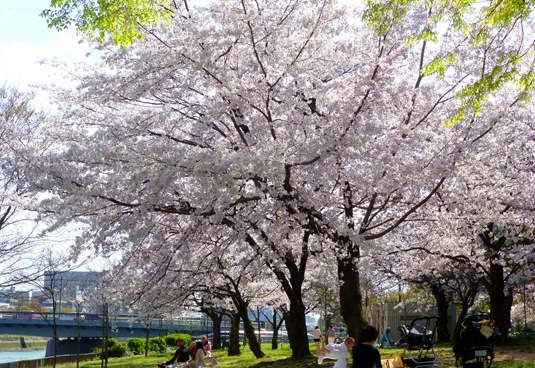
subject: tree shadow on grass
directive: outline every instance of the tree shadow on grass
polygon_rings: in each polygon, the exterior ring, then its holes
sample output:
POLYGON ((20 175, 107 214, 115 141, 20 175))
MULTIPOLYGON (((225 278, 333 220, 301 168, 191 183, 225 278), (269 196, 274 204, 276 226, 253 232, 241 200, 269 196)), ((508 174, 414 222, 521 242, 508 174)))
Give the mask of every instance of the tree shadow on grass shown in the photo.
POLYGON ((313 357, 308 358, 291 358, 281 359, 274 361, 262 361, 258 363, 250 366, 256 368, 278 367, 291 368, 319 368, 317 367, 326 368, 333 368, 335 361, 330 362, 326 362, 320 365, 317 362, 317 358, 313 357))

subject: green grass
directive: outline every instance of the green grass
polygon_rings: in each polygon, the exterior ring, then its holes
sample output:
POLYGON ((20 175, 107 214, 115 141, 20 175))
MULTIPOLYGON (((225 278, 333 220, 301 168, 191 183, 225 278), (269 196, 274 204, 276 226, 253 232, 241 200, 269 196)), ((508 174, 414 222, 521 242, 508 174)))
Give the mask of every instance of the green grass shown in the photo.
MULTIPOLYGON (((3 349, 8 349, 21 348, 21 344, 19 343, 9 343, 5 344, 0 344, 0 348, 3 349)), ((47 344, 45 343, 30 343, 30 344, 32 348, 41 347, 45 348, 47 344)), ((28 343, 26 343, 27 345, 28 347, 28 343)))
MULTIPOLYGON (((219 363, 225 368, 246 368, 250 367, 261 368, 332 368, 335 361, 326 360, 322 365, 318 365, 316 358, 296 359, 291 359, 291 349, 287 343, 277 350, 271 350, 271 344, 263 344, 262 349, 267 357, 260 359, 256 359, 248 347, 242 350, 242 355, 229 357, 225 350, 214 350, 214 355, 219 363)), ((535 368, 535 355, 533 355, 533 360, 525 363, 515 359, 522 354, 534 354, 535 344, 514 344, 514 345, 495 348, 497 360, 492 363, 492 368, 535 368), (515 360, 497 361, 506 357, 512 356, 515 360)), ((149 357, 139 356, 120 358, 109 358, 108 368, 157 368, 156 364, 169 359, 169 353, 150 353, 149 357)), ((435 348, 438 358, 437 363, 440 368, 455 368, 455 361, 451 345, 441 345, 435 348)), ((101 368, 100 360, 80 363, 80 368, 101 368)), ((404 349, 379 349, 381 355, 402 354, 404 349)), ((77 364, 63 364, 60 368, 75 368, 77 364)), ((311 352, 315 351, 314 344, 310 344, 311 352)), ((352 358, 349 359, 348 367, 352 367, 352 358)))

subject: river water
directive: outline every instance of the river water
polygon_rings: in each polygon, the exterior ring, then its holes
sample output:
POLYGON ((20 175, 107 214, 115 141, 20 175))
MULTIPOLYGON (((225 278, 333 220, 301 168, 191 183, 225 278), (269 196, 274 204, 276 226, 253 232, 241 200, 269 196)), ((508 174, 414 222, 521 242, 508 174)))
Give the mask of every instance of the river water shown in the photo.
POLYGON ((38 351, 10 352, 0 352, 0 363, 4 363, 25 360, 30 360, 44 358, 45 356, 45 350, 36 350, 38 351))

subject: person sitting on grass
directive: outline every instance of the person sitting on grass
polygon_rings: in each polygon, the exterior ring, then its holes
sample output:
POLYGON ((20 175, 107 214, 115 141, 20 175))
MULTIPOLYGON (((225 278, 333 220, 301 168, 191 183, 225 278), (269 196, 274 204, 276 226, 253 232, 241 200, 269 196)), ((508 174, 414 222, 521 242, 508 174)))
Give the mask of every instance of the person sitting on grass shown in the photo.
POLYGON ((351 349, 355 343, 355 340, 351 337, 347 337, 344 342, 340 344, 336 344, 332 343, 325 346, 325 339, 322 340, 323 347, 318 348, 316 353, 318 357, 318 364, 322 363, 324 359, 335 359, 337 360, 333 368, 345 368, 347 364, 349 357, 349 349, 351 349))
POLYGON ((361 338, 362 344, 357 345, 353 348, 353 364, 352 368, 382 368, 380 352, 375 348, 374 349, 374 344, 379 334, 377 330, 372 326, 368 325, 361 332, 361 338))
POLYGON ((203 349, 203 344, 201 341, 197 341, 196 344, 195 351, 196 349, 194 360, 190 361, 188 365, 189 367, 190 368, 205 367, 206 366, 204 350, 203 349))
POLYGON ((207 336, 202 336, 201 339, 201 341, 203 345, 203 349, 205 353, 205 357, 207 356, 211 356, 211 344, 207 338, 207 336))
POLYGON ((184 344, 184 340, 180 338, 176 340, 177 349, 175 353, 171 354, 174 357, 170 360, 161 363, 157 365, 162 368, 168 365, 172 364, 176 361, 179 363, 184 363, 188 361, 189 359, 189 352, 187 348, 184 344))
POLYGON ((389 327, 387 327, 381 338, 380 343, 381 347, 384 348, 393 348, 395 347, 395 343, 390 339, 389 333, 391 332, 391 328, 389 327))
POLYGON ((191 340, 189 347, 188 345, 188 350, 191 358, 193 359, 195 357, 196 347, 196 342, 197 342, 195 337, 192 337, 191 340))

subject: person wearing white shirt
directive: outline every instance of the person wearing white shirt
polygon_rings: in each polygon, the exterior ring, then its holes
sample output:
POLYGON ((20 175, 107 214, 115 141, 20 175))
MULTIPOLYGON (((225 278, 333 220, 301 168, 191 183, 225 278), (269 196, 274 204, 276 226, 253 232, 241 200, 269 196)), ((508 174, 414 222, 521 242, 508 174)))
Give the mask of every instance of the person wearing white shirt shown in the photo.
POLYGON ((339 344, 329 344, 325 346, 318 350, 317 354, 318 358, 318 364, 322 363, 323 359, 330 359, 337 360, 333 368, 346 368, 349 357, 349 352, 347 351, 354 346, 355 342, 354 338, 348 337, 343 343, 339 344))

